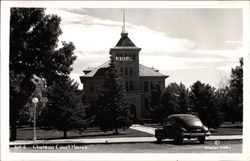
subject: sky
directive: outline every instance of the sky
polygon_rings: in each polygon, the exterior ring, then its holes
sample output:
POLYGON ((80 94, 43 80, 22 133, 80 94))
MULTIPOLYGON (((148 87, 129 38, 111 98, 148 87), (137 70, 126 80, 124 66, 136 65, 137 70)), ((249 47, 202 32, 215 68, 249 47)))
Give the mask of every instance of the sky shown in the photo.
MULTIPOLYGON (((140 64, 158 69, 160 73, 170 76, 166 80, 166 85, 172 82, 183 83, 188 87, 198 80, 204 83, 208 83, 214 87, 221 88, 228 84, 230 77, 231 68, 239 65, 239 58, 243 56, 242 37, 242 10, 237 8, 233 9, 214 8, 202 9, 193 8, 175 9, 166 9, 150 8, 146 9, 138 8, 125 9, 125 29, 131 39, 137 47, 142 48, 140 52, 140 64)), ((46 14, 55 14, 61 17, 61 28, 63 33, 59 38, 60 41, 72 41, 76 48, 75 55, 78 57, 72 66, 73 70, 70 76, 82 86, 78 77, 84 75, 83 70, 89 67, 96 67, 109 60, 109 52, 110 48, 114 47, 120 38, 123 24, 123 10, 118 8, 47 8, 46 14)))

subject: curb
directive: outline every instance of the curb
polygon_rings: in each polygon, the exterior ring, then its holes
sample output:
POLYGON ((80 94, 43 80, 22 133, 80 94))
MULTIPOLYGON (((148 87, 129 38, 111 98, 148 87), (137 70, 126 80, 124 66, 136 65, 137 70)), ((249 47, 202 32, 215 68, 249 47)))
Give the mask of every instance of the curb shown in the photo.
MULTIPOLYGON (((156 142, 156 138, 154 137, 132 137, 130 138, 111 138, 93 139, 83 139, 57 140, 40 140, 34 141, 30 140, 22 141, 16 141, 10 142, 9 146, 11 147, 13 146, 24 145, 28 146, 37 145, 53 145, 58 144, 62 145, 73 144, 111 144, 132 143, 152 143, 156 142)), ((207 136, 206 141, 223 141, 238 140, 242 140, 242 137, 233 137, 235 138, 216 136, 218 137, 214 136, 212 137, 208 137, 207 136)), ((166 141, 171 141, 171 139, 163 139, 166 141)))

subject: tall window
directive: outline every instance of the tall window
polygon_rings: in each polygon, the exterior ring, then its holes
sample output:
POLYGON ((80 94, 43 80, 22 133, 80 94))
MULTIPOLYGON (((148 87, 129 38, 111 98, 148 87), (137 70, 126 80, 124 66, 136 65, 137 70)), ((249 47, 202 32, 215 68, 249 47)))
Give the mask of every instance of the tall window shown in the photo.
POLYGON ((125 84, 126 91, 128 91, 128 81, 126 81, 125 84))
POLYGON ((125 67, 125 75, 128 75, 128 69, 129 68, 125 67))
POLYGON ((136 58, 134 54, 132 57, 132 60, 136 60, 134 59, 136 58))
POLYGON ((120 72, 122 76, 123 74, 123 67, 120 67, 120 72))
POLYGON ((133 90, 133 83, 134 82, 130 81, 130 90, 133 90))
POLYGON ((133 75, 133 68, 129 68, 129 75, 133 75))
POLYGON ((157 82, 150 82, 150 88, 152 89, 156 89, 157 85, 157 82))
POLYGON ((144 99, 144 106, 145 110, 149 110, 149 99, 145 98, 147 99, 144 99))
POLYGON ((148 88, 149 90, 148 86, 148 82, 146 80, 144 83, 144 91, 147 92, 148 92, 148 88))

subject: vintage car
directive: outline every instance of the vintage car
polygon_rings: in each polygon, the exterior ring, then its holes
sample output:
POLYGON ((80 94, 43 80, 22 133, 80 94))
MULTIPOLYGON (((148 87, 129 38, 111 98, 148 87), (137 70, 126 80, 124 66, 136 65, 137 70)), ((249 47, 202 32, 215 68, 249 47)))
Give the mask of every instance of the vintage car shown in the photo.
POLYGON ((184 138, 188 138, 189 139, 194 138, 198 138, 201 144, 205 142, 205 138, 206 136, 210 136, 210 133, 207 127, 203 125, 200 119, 196 116, 189 114, 174 114, 174 115, 167 116, 169 117, 164 121, 163 128, 155 129, 155 136, 157 140, 157 142, 161 142, 164 139, 174 139, 175 144, 182 144, 184 138))

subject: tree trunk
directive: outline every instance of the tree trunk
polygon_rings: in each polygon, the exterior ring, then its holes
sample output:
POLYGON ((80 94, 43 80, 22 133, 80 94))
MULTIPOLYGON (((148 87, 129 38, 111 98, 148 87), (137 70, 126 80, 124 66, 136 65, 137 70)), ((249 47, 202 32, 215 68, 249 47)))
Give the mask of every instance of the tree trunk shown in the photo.
POLYGON ((11 128, 10 137, 10 141, 12 141, 16 140, 17 132, 16 128, 17 114, 17 107, 15 103, 11 102, 10 103, 10 124, 11 128))
POLYGON ((119 133, 118 128, 115 128, 115 132, 112 134, 118 135, 119 133))
POLYGON ((68 131, 64 130, 64 138, 67 138, 67 132, 68 131))
POLYGON ((17 133, 16 130, 16 123, 13 123, 12 121, 11 126, 11 132, 10 141, 12 141, 16 140, 17 133))

